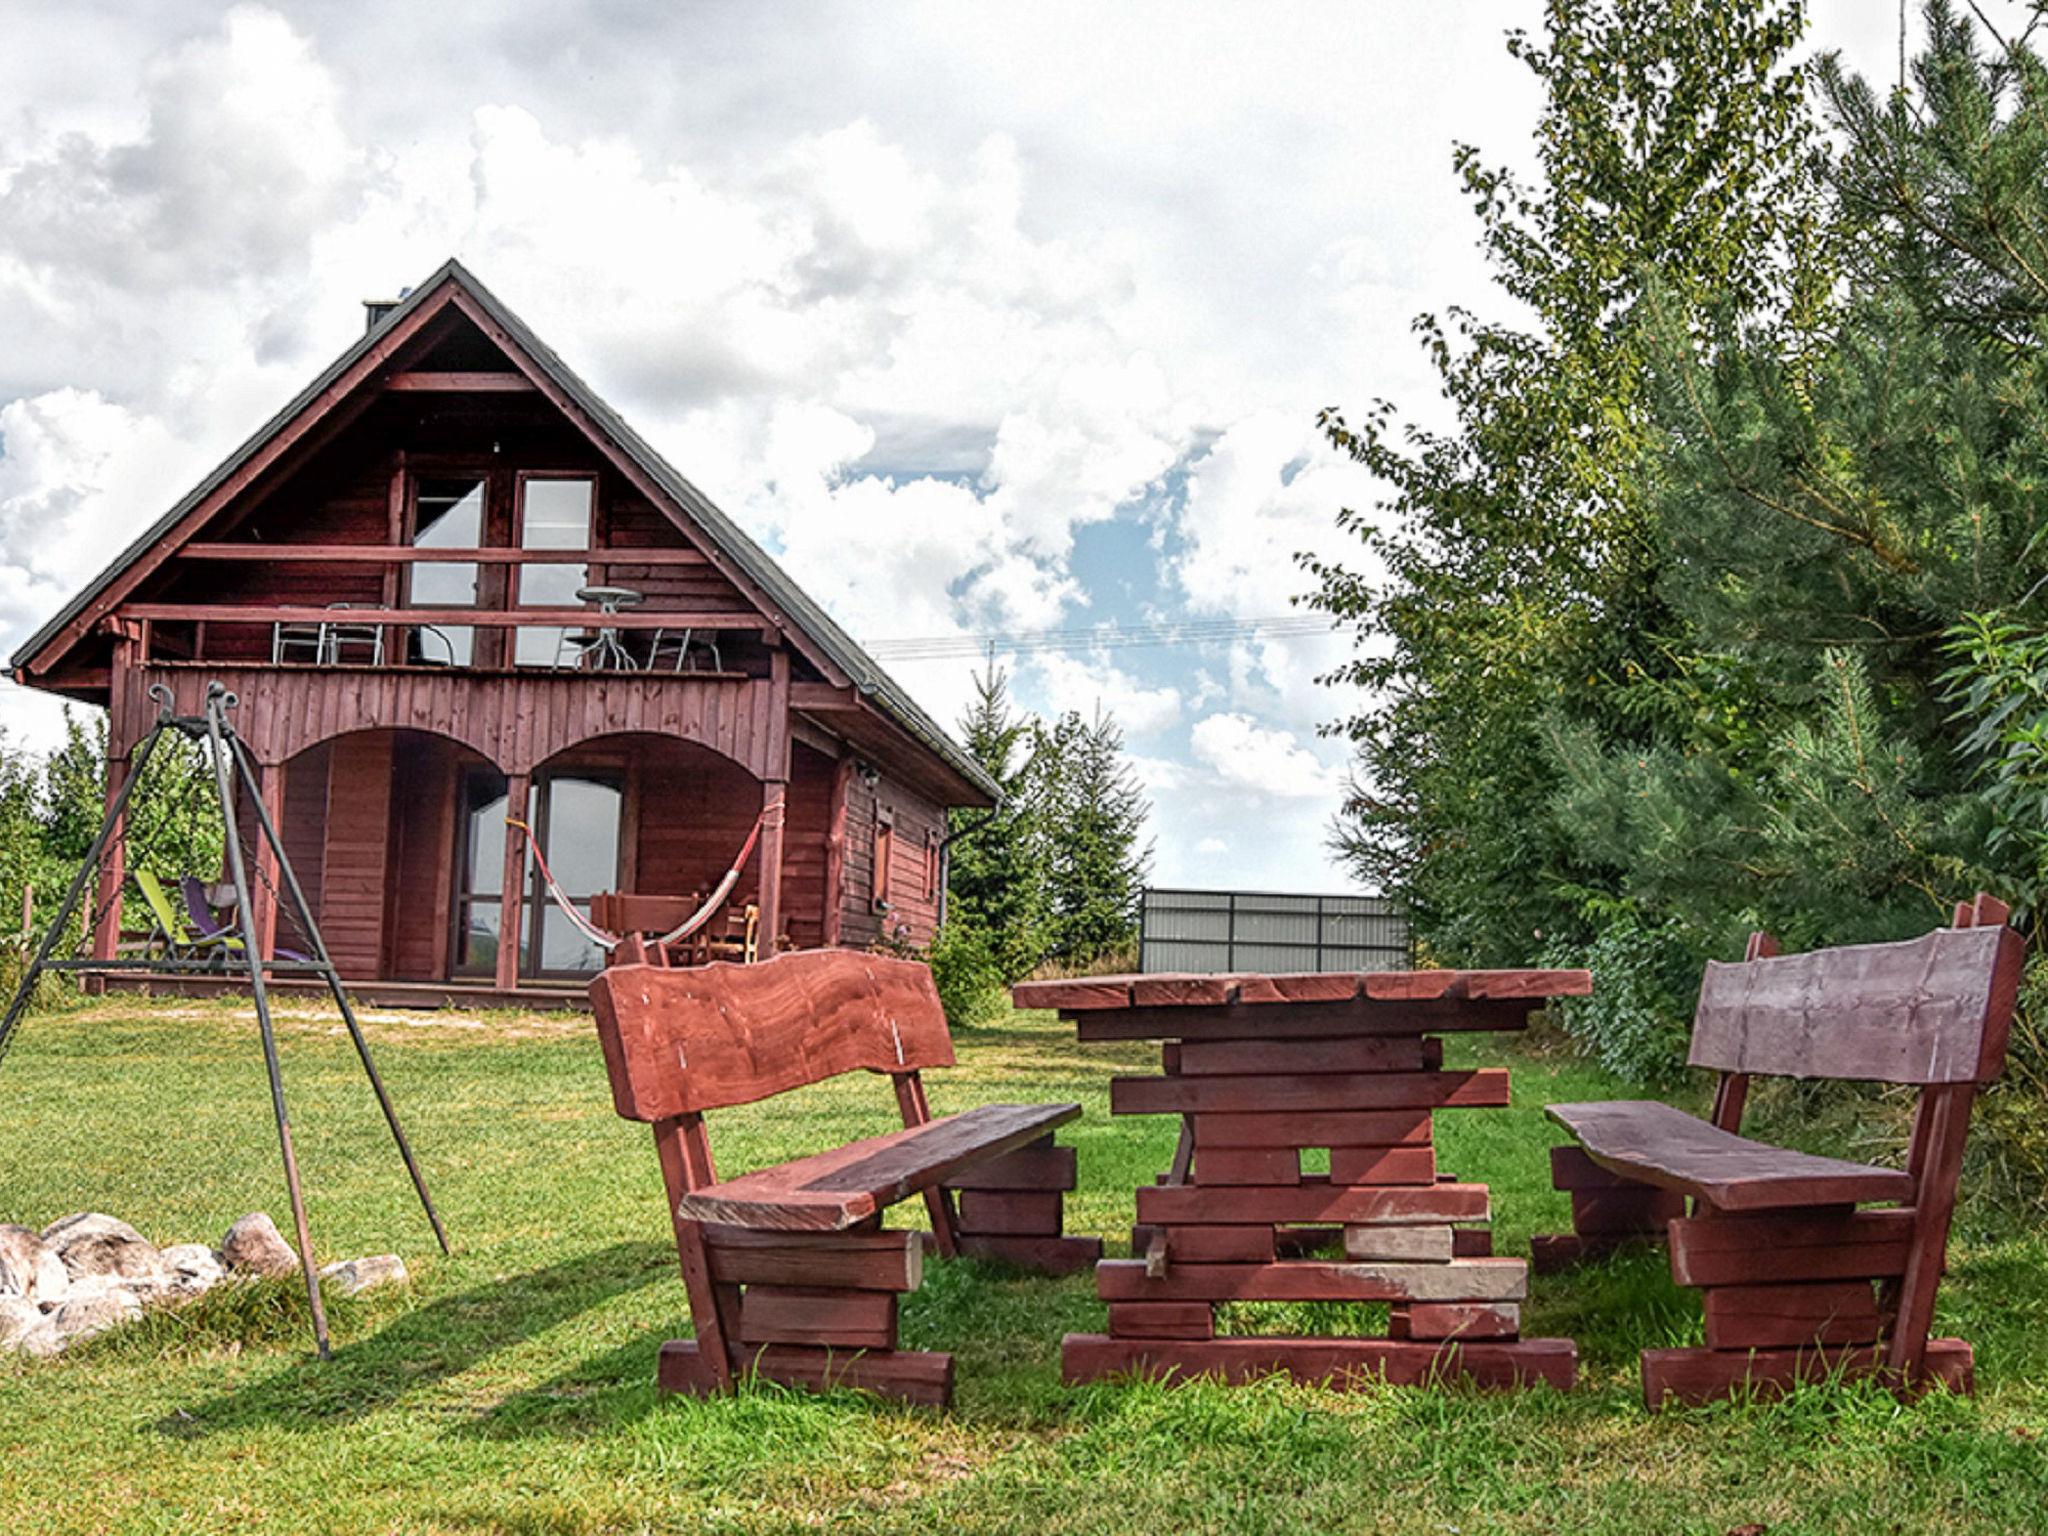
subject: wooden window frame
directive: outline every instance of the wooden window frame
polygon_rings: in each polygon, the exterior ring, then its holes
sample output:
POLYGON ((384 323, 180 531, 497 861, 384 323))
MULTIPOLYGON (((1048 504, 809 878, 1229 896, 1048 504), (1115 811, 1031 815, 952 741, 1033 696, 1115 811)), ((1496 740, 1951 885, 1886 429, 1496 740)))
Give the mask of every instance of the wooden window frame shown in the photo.
POLYGON ((934 827, 926 829, 926 838, 924 872, 924 900, 935 901, 939 891, 942 841, 938 829, 934 827))
POLYGON ((878 805, 875 814, 871 876, 871 906, 876 913, 885 913, 891 910, 892 868, 895 843, 894 808, 878 805))

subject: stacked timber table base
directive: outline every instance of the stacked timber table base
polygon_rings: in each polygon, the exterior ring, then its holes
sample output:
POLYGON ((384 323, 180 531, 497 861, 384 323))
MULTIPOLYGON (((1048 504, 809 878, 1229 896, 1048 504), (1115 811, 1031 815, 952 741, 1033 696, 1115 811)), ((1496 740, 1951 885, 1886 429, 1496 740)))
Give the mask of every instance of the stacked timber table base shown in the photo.
POLYGON ((1571 1340, 1521 1337, 1528 1262, 1492 1256, 1489 1190, 1439 1170, 1432 1130, 1435 1109, 1507 1105, 1506 1070, 1446 1071, 1438 1031, 1519 1029, 1545 997, 1588 989, 1586 972, 1413 972, 1214 977, 1133 976, 1018 986, 1018 1006, 1059 1008, 1085 1041, 1162 1040, 1162 1075, 1113 1079, 1111 1112, 1179 1114, 1183 1132, 1172 1169, 1137 1195, 1132 1258, 1097 1265, 1097 1290, 1108 1306, 1108 1332, 1063 1340, 1063 1373, 1070 1383, 1127 1373, 1182 1379, 1211 1374, 1234 1382, 1274 1373, 1335 1385, 1463 1379, 1491 1386, 1574 1382, 1577 1350, 1571 1340), (1218 1336, 1215 1308, 1220 1302, 1386 1302, 1390 1321, 1383 1337, 1218 1336), (1328 1158, 1328 1173, 1303 1171, 1308 1156, 1328 1158))

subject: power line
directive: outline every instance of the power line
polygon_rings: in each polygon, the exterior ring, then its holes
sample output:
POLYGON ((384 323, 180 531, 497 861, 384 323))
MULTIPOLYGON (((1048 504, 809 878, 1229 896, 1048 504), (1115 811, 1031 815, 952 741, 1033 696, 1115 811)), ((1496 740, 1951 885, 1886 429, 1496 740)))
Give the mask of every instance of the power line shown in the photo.
POLYGON ((1133 624, 1106 624, 1077 629, 1048 629, 885 639, 868 642, 866 647, 876 658, 901 661, 974 657, 994 651, 1018 653, 1065 652, 1221 644, 1257 638, 1309 637, 1331 632, 1334 622, 1326 616, 1299 613, 1261 618, 1220 618, 1133 624))

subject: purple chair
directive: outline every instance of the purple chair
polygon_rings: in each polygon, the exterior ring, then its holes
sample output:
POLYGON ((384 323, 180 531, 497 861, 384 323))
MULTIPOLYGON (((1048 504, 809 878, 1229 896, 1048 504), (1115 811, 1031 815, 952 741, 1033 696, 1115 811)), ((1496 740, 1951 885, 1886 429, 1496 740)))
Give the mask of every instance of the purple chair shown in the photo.
MULTIPOLYGON (((187 875, 180 878, 179 885, 189 920, 201 940, 210 940, 220 936, 238 937, 238 931, 230 925, 223 923, 214 913, 207 899, 206 888, 196 877, 187 875)), ((275 946, 271 958, 310 964, 312 957, 281 946, 275 946)))

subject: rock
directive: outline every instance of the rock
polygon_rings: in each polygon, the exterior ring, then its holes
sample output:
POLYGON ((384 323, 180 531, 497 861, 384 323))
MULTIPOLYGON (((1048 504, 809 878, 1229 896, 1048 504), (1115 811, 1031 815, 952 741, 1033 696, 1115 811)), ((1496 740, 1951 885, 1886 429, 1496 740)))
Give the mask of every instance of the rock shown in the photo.
POLYGON ((393 1253, 363 1257, 327 1265, 319 1271, 323 1281, 329 1282, 341 1295, 350 1296, 375 1287, 406 1283, 409 1277, 402 1259, 393 1253))
POLYGON ((88 1338, 140 1317, 144 1308, 133 1292, 110 1286, 85 1297, 68 1300, 47 1319, 61 1339, 63 1348, 82 1338, 88 1338))
POLYGON ((226 1269, 219 1253, 204 1244, 187 1242, 162 1250, 162 1256, 170 1281, 170 1288, 181 1297, 195 1296, 203 1293, 226 1278, 226 1269))
POLYGON ((50 1358, 62 1352, 66 1340, 56 1325, 56 1318, 53 1314, 41 1317, 39 1322, 20 1337, 15 1346, 20 1353, 37 1358, 50 1358))
POLYGON ((43 1313, 35 1303, 17 1296, 0 1296, 0 1351, 15 1348, 23 1337, 43 1322, 43 1313))
POLYGON ((13 1297, 35 1302, 62 1300, 69 1283, 69 1275, 60 1257, 33 1229, 17 1225, 0 1225, 0 1297, 13 1297))
POLYGON ((129 1225, 103 1213, 83 1213, 65 1218, 45 1229, 41 1240, 58 1254, 72 1283, 88 1277, 114 1277, 156 1288, 167 1281, 159 1250, 129 1225))
POLYGON ((271 1218, 261 1211, 240 1217, 230 1228, 220 1243, 220 1256, 228 1269, 242 1273, 273 1277, 288 1277, 298 1272, 299 1260, 295 1251, 282 1237, 271 1218))

